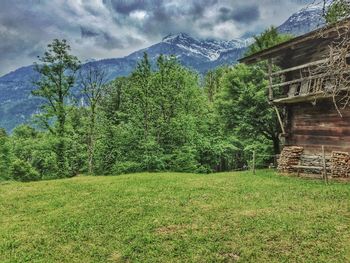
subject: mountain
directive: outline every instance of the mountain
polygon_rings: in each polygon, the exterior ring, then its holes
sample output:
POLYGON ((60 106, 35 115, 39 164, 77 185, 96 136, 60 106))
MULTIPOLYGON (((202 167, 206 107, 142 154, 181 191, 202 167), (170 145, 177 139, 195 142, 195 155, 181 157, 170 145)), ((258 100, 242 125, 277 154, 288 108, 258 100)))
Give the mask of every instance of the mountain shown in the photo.
MULTIPOLYGON (((91 59, 81 66, 97 65, 107 71, 108 79, 111 80, 119 76, 126 76, 132 71, 145 52, 147 52, 152 64, 155 64, 157 58, 160 54, 169 55, 175 55, 182 65, 193 69, 202 74, 209 70, 221 65, 234 63, 242 56, 248 46, 253 42, 252 38, 227 41, 211 40, 199 40, 183 33, 175 35, 168 35, 160 42, 147 48, 135 52, 125 57, 100 60, 96 61, 91 59)), ((33 113, 37 113, 41 100, 31 95, 31 92, 34 88, 32 82, 39 77, 32 66, 26 66, 18 69, 5 75, 0 78, 0 127, 3 127, 9 131, 19 124, 27 121, 33 113)))
POLYGON ((322 15, 323 9, 323 4, 312 4, 301 10, 295 13, 286 20, 283 24, 278 27, 278 32, 285 34, 289 34, 297 36, 302 35, 325 25, 325 20, 322 15))
MULTIPOLYGON (((204 40, 198 39, 184 33, 179 34, 171 34, 163 38, 161 42, 144 49, 135 52, 123 58, 115 58, 100 60, 90 60, 86 61, 83 67, 90 64, 97 65, 102 68, 107 72, 109 81, 119 76, 126 76, 134 69, 137 63, 142 57, 144 52, 147 52, 153 65, 160 54, 169 55, 175 55, 181 64, 192 69, 197 71, 202 74, 218 66, 228 64, 234 64, 244 53, 249 45, 253 43, 253 38, 245 38, 226 41, 221 40, 209 39, 204 40)), ((20 68, 1 77, 0 78, 0 127, 3 127, 9 131, 19 124, 27 122, 31 116, 39 111, 39 107, 41 103, 40 99, 32 96, 31 92, 34 88, 32 82, 39 77, 33 69, 33 65, 20 68)), ((320 16, 322 8, 319 6, 311 6, 294 14, 284 23, 278 27, 279 32, 299 35, 308 32, 320 26, 320 16)))

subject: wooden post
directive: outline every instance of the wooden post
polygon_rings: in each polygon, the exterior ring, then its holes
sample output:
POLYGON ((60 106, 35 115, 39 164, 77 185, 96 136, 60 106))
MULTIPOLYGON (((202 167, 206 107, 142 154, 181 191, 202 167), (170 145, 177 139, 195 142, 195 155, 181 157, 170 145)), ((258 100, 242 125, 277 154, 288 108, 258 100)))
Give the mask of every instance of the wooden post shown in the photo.
POLYGON ((323 145, 322 146, 322 150, 323 166, 323 178, 326 184, 327 182, 328 184, 328 177, 326 168, 326 164, 325 149, 323 145))
POLYGON ((255 169, 255 165, 256 153, 254 149, 253 154, 253 162, 252 167, 254 176, 256 174, 255 169))
POLYGON ((269 101, 271 102, 273 99, 273 92, 272 87, 273 83, 272 74, 272 62, 271 58, 269 59, 268 60, 268 69, 269 85, 269 101))

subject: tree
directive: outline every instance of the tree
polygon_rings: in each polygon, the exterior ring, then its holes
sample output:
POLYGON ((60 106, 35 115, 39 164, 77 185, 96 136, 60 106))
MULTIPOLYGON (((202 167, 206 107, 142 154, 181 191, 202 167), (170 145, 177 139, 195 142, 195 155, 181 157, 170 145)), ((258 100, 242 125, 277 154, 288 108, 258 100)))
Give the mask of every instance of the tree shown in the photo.
MULTIPOLYGON (((131 77, 132 93, 129 99, 134 100, 135 98, 136 103, 141 106, 135 109, 139 110, 140 115, 138 117, 140 118, 140 122, 143 126, 144 136, 145 140, 148 136, 150 131, 150 124, 152 112, 152 104, 151 106, 153 96, 152 92, 152 88, 150 84, 150 79, 152 72, 150 63, 148 57, 147 53, 144 53, 143 58, 137 65, 136 70, 132 73, 131 77)), ((134 113, 137 115, 138 115, 135 111, 134 113)))
POLYGON ((108 81, 107 76, 107 72, 100 67, 95 65, 90 64, 80 71, 80 84, 82 88, 82 92, 87 101, 89 105, 88 144, 88 170, 91 175, 94 169, 94 160, 96 133, 96 113, 97 107, 101 100, 103 95, 105 85, 108 81))
POLYGON ((8 143, 9 139, 5 129, 1 128, 0 129, 0 180, 3 179, 8 179, 10 174, 11 160, 11 153, 10 148, 8 143))
POLYGON ((222 121, 226 123, 227 129, 234 129, 240 137, 247 139, 253 135, 255 139, 259 136, 263 136, 267 139, 272 142, 275 154, 279 153, 279 134, 280 132, 277 117, 272 107, 268 104, 267 95, 267 81, 265 77, 265 70, 260 66, 249 67, 243 64, 239 64, 233 68, 230 72, 224 75, 222 81, 222 91, 216 105, 221 117, 222 121))
MULTIPOLYGON (((252 134, 257 142, 260 136, 272 142, 273 148, 275 154, 279 153, 280 149, 279 135, 280 131, 276 114, 272 107, 269 105, 267 97, 267 89, 268 83, 265 76, 265 72, 267 72, 267 62, 262 62, 253 66, 248 66, 241 64, 237 65, 230 71, 224 74, 221 78, 221 90, 218 100, 216 104, 216 108, 219 112, 222 122, 226 124, 226 129, 233 129, 240 138, 250 139, 252 134)), ((255 42, 248 49, 246 55, 250 55, 283 42, 291 38, 291 35, 280 35, 275 27, 271 27, 258 36, 255 36, 255 42)))
POLYGON ((206 74, 204 80, 204 89, 207 95, 208 99, 210 103, 214 103, 215 97, 220 91, 221 86, 220 85, 220 80, 223 75, 230 70, 230 68, 226 66, 222 66, 224 67, 219 67, 213 70, 209 70, 206 74))
POLYGON ((65 130, 67 110, 66 107, 67 100, 70 95, 70 92, 75 83, 75 75, 79 67, 79 60, 74 56, 69 53, 71 49, 66 40, 61 40, 55 39, 52 43, 48 45, 48 50, 45 52, 43 57, 39 58, 40 64, 35 63, 35 70, 40 74, 40 79, 34 83, 37 87, 37 89, 33 91, 33 95, 43 98, 46 101, 42 107, 42 112, 39 116, 40 123, 44 125, 50 132, 56 136, 57 140, 56 150, 57 158, 57 165, 63 176, 67 175, 66 169, 65 142, 65 130), (52 127, 50 126, 53 121, 57 122, 56 126, 52 127))
POLYGON ((131 75, 126 78, 119 78, 108 85, 108 89, 101 105, 99 119, 99 132, 101 136, 97 143, 96 170, 106 173, 122 173, 140 171, 175 170, 180 171, 195 171, 200 165, 199 151, 196 146, 200 144, 202 138, 201 133, 204 129, 206 118, 204 114, 207 109, 206 100, 203 90, 199 85, 199 79, 197 74, 181 66, 175 57, 159 56, 155 67, 152 70, 146 54, 131 75), (186 159, 186 165, 181 161, 186 159))
POLYGON ((328 5, 326 4, 330 1, 324 0, 323 0, 324 4, 324 10, 323 15, 326 20, 327 23, 330 24, 334 23, 347 17, 349 17, 350 13, 350 2, 347 0, 332 0, 330 4, 328 5))
POLYGON ((257 36, 254 36, 255 42, 250 46, 249 47, 245 55, 247 55, 245 56, 251 55, 260 51, 281 43, 293 38, 293 36, 292 35, 284 34, 279 34, 277 28, 276 28, 272 26, 271 27, 265 30, 264 32, 257 36))

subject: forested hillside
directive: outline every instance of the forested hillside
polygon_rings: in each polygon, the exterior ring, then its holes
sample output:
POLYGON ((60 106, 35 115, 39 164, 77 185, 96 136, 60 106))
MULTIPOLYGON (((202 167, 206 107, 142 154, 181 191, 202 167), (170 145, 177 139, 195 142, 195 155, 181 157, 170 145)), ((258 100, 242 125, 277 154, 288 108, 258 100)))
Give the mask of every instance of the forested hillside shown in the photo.
MULTIPOLYGON (((172 171, 205 173, 238 169, 248 166, 253 149, 265 156, 257 162, 266 163, 273 162, 272 154, 279 152, 278 129, 277 120, 266 99, 266 81, 264 75, 265 65, 250 67, 239 65, 232 67, 223 67, 210 71, 202 81, 196 72, 182 66, 174 56, 158 56, 156 67, 152 67, 146 52, 130 75, 108 82, 108 73, 102 68, 94 66, 80 68, 78 59, 71 52, 68 43, 64 40, 55 40, 48 48, 45 54, 35 66, 38 76, 32 96, 44 102, 40 112, 33 119, 34 126, 19 125, 10 136, 2 129, 0 152, 1 156, 0 173, 3 179, 11 178, 24 181, 74 176, 80 173, 101 174, 117 174, 144 171, 172 171), (76 99, 73 88, 77 85, 81 86, 79 97, 84 98, 84 106, 76 99)), ((257 39, 268 39, 267 45, 260 46, 256 43, 249 48, 252 52, 287 39, 278 34, 275 28, 270 28, 257 39)))

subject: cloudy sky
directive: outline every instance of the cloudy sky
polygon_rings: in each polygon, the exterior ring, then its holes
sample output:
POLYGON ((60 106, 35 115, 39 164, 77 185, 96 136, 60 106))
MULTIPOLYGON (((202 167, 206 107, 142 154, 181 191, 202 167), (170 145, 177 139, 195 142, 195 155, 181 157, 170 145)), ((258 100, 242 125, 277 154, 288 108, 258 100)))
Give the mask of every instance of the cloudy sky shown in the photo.
POLYGON ((35 61, 37 56, 42 54, 46 45, 54 38, 66 38, 70 43, 74 53, 83 61, 90 58, 104 58, 119 57, 127 55, 133 51, 149 46, 160 41, 165 36, 171 33, 185 32, 195 37, 204 38, 233 39, 260 32, 268 26, 281 24, 294 12, 308 5, 312 0, 150 0, 0 0, 0 76, 21 66, 31 64, 35 61))

